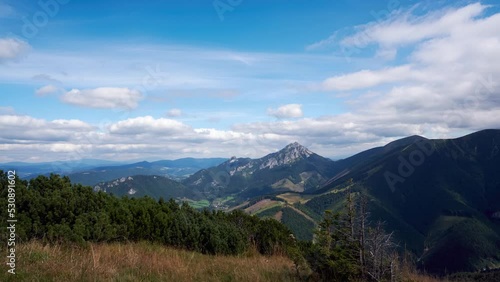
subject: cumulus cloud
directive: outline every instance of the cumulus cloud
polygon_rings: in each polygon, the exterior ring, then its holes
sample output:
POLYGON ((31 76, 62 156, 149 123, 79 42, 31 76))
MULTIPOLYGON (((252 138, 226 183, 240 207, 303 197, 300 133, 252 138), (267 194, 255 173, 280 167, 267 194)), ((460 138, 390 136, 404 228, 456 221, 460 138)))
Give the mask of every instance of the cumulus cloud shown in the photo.
POLYGON ((61 96, 61 100, 66 103, 85 107, 96 108, 106 108, 133 109, 137 107, 139 103, 143 98, 143 94, 137 90, 127 88, 107 87, 99 87, 101 88, 87 89, 80 90, 78 89, 73 89, 61 96))
POLYGON ((270 115, 280 119, 285 118, 298 118, 303 116, 302 108, 302 104, 288 104, 278 107, 277 109, 269 108, 267 112, 270 115))
POLYGON ((12 143, 27 144, 41 142, 52 142, 72 140, 75 136, 79 136, 83 133, 88 133, 94 128, 90 125, 80 120, 62 120, 62 119, 50 121, 34 118, 30 116, 15 115, 9 114, 0 115, 0 130, 2 133, 0 140, 5 143, 12 143))
POLYGON ((182 111, 180 109, 174 108, 167 111, 167 116, 170 117, 178 117, 182 115, 182 111))
POLYGON ((332 35, 327 38, 311 44, 306 47, 306 50, 318 50, 339 47, 343 49, 352 47, 355 48, 363 48, 372 44, 378 45, 380 49, 377 54, 384 56, 394 57, 394 52, 396 52, 396 48, 413 44, 426 40, 450 35, 451 33, 462 32, 461 28, 477 21, 477 17, 482 15, 489 6, 479 3, 475 3, 462 7, 447 8, 436 11, 424 13, 418 16, 413 14, 416 7, 406 10, 396 10, 391 12, 385 20, 378 20, 354 27, 352 34, 343 37, 339 35, 341 31, 335 31, 332 35))
POLYGON ((57 93, 61 91, 62 89, 53 85, 47 85, 36 89, 35 94, 38 96, 44 96, 57 93))
POLYGON ((381 46, 402 46, 419 42, 423 40, 444 36, 457 32, 461 32, 460 28, 474 22, 476 17, 482 14, 487 7, 479 3, 475 3, 459 8, 444 9, 439 11, 427 13, 422 16, 416 16, 412 14, 412 10, 405 12, 393 14, 393 16, 382 22, 374 22, 358 27, 358 31, 352 35, 346 37, 341 40, 341 44, 348 46, 364 47, 370 44, 377 44, 381 46))
POLYGON ((458 8, 449 8, 419 16, 411 15, 412 11, 395 13, 385 21, 372 23, 358 27, 357 32, 343 39, 341 44, 364 47, 374 43, 381 48, 398 48, 412 44, 412 50, 407 57, 404 64, 378 69, 370 69, 329 77, 316 85, 316 89, 327 91, 365 91, 346 100, 347 105, 351 105, 351 111, 356 118, 384 116, 385 120, 379 126, 390 127, 390 124, 401 123, 410 127, 417 124, 429 124, 428 132, 443 132, 444 127, 449 132, 466 129, 473 130, 488 127, 499 127, 500 124, 492 122, 486 116, 500 110, 500 83, 492 78, 500 76, 500 65, 491 62, 500 58, 500 35, 497 30, 500 25, 500 13, 482 16, 488 7, 477 3, 458 8), (369 96, 370 92, 378 94, 369 96))
POLYGON ((148 134, 153 134, 157 133, 164 134, 170 134, 189 131, 192 129, 190 127, 178 121, 170 119, 162 118, 156 119, 151 116, 145 116, 143 117, 131 118, 126 120, 120 121, 111 125, 109 128, 110 133, 117 134, 129 135, 148 134))
POLYGON ((232 155, 235 151, 242 156, 258 156, 270 153, 275 146, 269 148, 268 137, 228 130, 222 130, 211 128, 193 128, 178 121, 164 118, 156 118, 149 116, 138 117, 117 121, 106 127, 99 129, 79 120, 55 120, 49 121, 28 116, 0 115, 0 129, 3 133, 0 139, 0 152, 9 152, 0 160, 11 161, 29 160, 34 154, 42 160, 56 160, 92 158, 131 159, 154 157, 160 157, 171 158, 189 156, 203 156, 210 157, 232 155), (8 156, 15 156, 15 159, 9 159, 8 156))
POLYGON ((24 41, 18 39, 12 38, 0 38, 0 63, 3 62, 17 59, 23 55, 30 47, 28 43, 24 41))

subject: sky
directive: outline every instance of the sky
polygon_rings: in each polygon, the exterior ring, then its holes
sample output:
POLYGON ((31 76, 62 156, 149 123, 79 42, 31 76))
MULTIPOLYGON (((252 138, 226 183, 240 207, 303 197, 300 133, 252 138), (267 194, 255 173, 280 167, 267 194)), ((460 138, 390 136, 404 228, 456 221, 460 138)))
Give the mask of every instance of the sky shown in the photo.
POLYGON ((125 160, 154 160, 187 157, 261 157, 296 141, 322 156, 338 159, 411 135, 419 135, 429 138, 454 138, 482 129, 500 127, 500 1, 330 0, 240 0, 152 1, 0 0, 0 162, 37 162, 86 159, 125 160))

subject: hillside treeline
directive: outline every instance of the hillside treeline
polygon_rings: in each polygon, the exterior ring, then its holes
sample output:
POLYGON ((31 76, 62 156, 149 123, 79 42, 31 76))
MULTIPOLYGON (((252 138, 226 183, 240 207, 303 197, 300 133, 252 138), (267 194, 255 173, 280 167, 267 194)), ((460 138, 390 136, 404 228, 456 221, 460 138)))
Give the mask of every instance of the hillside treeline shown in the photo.
MULTIPOLYGON (((270 219, 262 220, 238 210, 228 213, 217 211, 197 211, 185 203, 180 205, 173 200, 166 201, 162 199, 158 201, 148 197, 139 198, 117 197, 101 192, 95 192, 89 187, 71 183, 69 177, 62 177, 53 174, 48 177, 40 176, 29 181, 16 179, 15 190, 16 214, 16 234, 18 243, 34 240, 51 243, 70 242, 80 243, 91 242, 135 241, 149 241, 208 254, 240 254, 254 246, 261 254, 285 253, 287 246, 291 245, 290 231, 281 223, 270 219)), ((8 181, 7 174, 0 171, 0 184, 2 188, 0 198, 0 220, 2 225, 6 224, 7 217, 8 181)), ((8 233, 3 231, 0 235, 0 241, 6 242, 8 233)))

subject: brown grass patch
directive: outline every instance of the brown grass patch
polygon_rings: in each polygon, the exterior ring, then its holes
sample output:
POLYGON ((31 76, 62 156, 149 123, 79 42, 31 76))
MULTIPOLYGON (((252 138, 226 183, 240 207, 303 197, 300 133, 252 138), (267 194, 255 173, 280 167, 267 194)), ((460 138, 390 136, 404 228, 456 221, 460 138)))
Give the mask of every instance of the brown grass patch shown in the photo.
POLYGON ((274 219, 280 222, 281 222, 282 217, 283 213, 281 210, 277 212, 273 217, 274 219))
POLYGON ((210 256, 149 243, 131 243, 89 244, 87 248, 71 246, 54 246, 44 245, 38 242, 30 242, 17 247, 16 276, 7 273, 7 268, 4 264, 0 277, 0 281, 295 281, 292 262, 287 258, 278 256, 272 257, 266 257, 250 253, 239 257, 229 256, 210 256))
POLYGON ((272 200, 268 199, 264 199, 247 208, 244 211, 250 214, 254 214, 259 211, 266 209, 271 208, 275 206, 281 206, 282 204, 282 202, 272 200))

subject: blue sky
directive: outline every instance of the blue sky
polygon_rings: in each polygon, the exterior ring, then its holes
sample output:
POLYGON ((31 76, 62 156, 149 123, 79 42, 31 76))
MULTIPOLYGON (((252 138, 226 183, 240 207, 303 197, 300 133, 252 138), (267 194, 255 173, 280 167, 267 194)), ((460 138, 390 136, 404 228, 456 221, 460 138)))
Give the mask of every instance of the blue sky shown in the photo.
POLYGON ((87 1, 65 0, 15 1, 0 0, 0 162, 17 161, 39 161, 96 158, 119 160, 134 159, 172 159, 182 157, 221 157, 238 156, 259 157, 296 141, 327 157, 339 158, 413 134, 434 138, 452 138, 484 128, 500 128, 500 111, 499 84, 495 78, 500 74, 499 1, 360 1, 252 1, 248 0, 168 1, 87 1))

